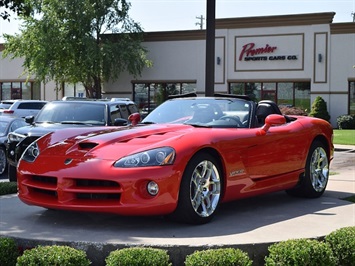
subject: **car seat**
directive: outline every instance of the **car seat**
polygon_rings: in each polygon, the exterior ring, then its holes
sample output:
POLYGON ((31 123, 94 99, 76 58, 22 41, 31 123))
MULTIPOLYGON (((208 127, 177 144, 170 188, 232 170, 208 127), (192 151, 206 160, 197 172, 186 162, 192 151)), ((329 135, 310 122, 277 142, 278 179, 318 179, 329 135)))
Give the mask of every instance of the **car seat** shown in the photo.
POLYGON ((196 122, 205 123, 212 122, 215 118, 216 117, 214 109, 212 106, 200 106, 195 110, 192 119, 188 121, 191 122, 196 122))
POLYGON ((268 100, 264 100, 259 102, 257 107, 256 114, 258 125, 259 127, 265 124, 265 119, 268 115, 273 114, 278 114, 282 115, 281 111, 280 110, 277 105, 273 102, 268 100))

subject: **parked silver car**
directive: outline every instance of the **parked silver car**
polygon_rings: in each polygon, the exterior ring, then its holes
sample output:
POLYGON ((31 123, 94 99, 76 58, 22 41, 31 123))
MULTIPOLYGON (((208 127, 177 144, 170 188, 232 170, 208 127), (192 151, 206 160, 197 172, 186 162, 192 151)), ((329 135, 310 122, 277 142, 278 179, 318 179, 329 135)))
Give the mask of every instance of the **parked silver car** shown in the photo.
POLYGON ((9 103, 13 102, 12 103, 7 109, 0 109, 0 115, 9 115, 23 118, 27 116, 33 116, 37 115, 37 114, 47 102, 48 101, 38 100, 9 100, 7 101, 3 101, 2 103, 5 108, 9 103))

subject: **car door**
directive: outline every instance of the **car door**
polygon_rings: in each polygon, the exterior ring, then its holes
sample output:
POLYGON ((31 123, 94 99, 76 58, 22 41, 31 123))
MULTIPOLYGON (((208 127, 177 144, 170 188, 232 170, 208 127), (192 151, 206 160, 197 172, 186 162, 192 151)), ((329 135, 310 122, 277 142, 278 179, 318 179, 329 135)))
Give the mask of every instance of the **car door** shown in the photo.
MULTIPOLYGON (((267 131, 266 135, 254 136, 252 141, 249 141, 252 143, 245 152, 243 156, 246 170, 251 179, 257 179, 271 177, 293 172, 303 168, 302 162, 303 162, 307 153, 307 132, 296 121, 279 126, 273 126, 267 131)), ((261 129, 254 129, 256 132, 261 129)))

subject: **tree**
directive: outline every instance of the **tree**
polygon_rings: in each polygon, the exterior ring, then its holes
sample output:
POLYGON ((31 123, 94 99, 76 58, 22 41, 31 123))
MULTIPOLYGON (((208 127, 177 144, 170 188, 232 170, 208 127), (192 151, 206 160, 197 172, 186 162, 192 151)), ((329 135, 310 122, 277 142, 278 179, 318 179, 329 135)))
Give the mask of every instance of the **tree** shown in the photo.
POLYGON ((133 21, 128 14, 130 4, 124 0, 83 0, 79 1, 65 0, 29 0, 34 8, 33 16, 23 17, 23 23, 19 34, 13 36, 4 35, 6 42, 3 56, 23 57, 25 72, 36 77, 40 81, 47 82, 52 79, 58 84, 81 82, 85 87, 87 96, 93 98, 101 98, 102 82, 117 80, 121 72, 126 71, 135 76, 140 75, 144 67, 148 67, 152 64, 146 57, 146 50, 141 46, 143 33, 139 24, 133 21))
MULTIPOLYGON (((9 10, 18 15, 23 15, 27 16, 31 14, 30 13, 31 9, 29 5, 26 4, 26 0, 4 0, 0 1, 0 8, 4 8, 9 10)), ((8 11, 6 10, 0 12, 0 17, 4 19, 5 20, 9 20, 10 22, 10 13, 6 12, 8 11)))
POLYGON ((327 110, 327 105, 323 98, 321 96, 317 96, 314 101, 311 107, 311 111, 309 114, 309 116, 323 119, 329 122, 330 116, 327 110))

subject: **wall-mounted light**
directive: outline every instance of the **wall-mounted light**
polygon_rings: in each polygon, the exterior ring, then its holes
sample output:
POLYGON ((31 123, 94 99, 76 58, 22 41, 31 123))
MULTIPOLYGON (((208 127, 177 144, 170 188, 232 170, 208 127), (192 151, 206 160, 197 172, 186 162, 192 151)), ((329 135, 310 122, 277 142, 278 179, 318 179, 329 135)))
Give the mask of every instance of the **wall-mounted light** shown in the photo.
POLYGON ((321 63, 322 61, 322 54, 318 54, 318 62, 321 63))
POLYGON ((219 57, 217 57, 217 65, 220 65, 221 63, 221 58, 219 57))

